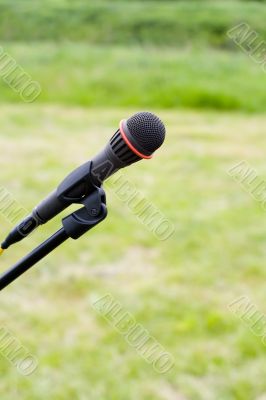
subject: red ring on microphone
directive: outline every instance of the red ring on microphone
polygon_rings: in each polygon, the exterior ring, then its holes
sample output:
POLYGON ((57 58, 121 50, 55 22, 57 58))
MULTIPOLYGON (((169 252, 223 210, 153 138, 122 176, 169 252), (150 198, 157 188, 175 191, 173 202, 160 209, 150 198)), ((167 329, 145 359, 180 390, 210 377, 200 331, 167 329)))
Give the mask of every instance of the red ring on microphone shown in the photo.
POLYGON ((130 149, 138 156, 144 159, 151 159, 153 155, 150 155, 148 156, 139 152, 130 142, 127 137, 123 129, 123 122, 127 120, 122 120, 120 123, 120 129, 121 135, 123 139, 130 149))

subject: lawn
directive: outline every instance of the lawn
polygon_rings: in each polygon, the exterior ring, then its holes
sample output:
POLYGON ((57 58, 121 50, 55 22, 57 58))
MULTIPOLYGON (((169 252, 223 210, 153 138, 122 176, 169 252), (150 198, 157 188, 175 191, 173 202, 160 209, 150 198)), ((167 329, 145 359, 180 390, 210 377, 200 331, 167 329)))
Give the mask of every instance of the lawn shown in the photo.
MULTIPOLYGON (((228 110, 241 110, 251 112, 264 112, 266 105, 266 95, 265 90, 266 76, 261 67, 250 59, 247 54, 237 51, 219 50, 206 47, 200 49, 195 47, 181 49, 177 48, 159 48, 152 46, 97 46, 84 43, 53 43, 49 42, 31 43, 12 43, 4 42, 1 47, 22 66, 32 78, 40 83, 42 90, 41 94, 38 98, 38 102, 88 106, 93 107, 134 107, 140 109, 150 107, 170 109, 181 108, 228 110)), ((4 81, 0 79, 0 102, 21 102, 20 97, 4 81)))
MULTIPOLYGON (((1 293, 0 324, 0 399, 9 400, 266 400, 266 347, 252 325, 254 318, 262 317, 260 327, 266 326, 265 261, 265 208, 259 200, 265 186, 266 122, 266 73, 228 37, 228 30, 243 22, 258 34, 256 43, 265 41, 265 25, 266 9, 264 1, 213 0, 127 0, 99 1, 47 0, 0 0, 0 105, 1 109, 0 162, 0 232, 3 239, 13 226, 7 214, 3 193, 26 214, 72 170, 96 154, 116 130, 120 120, 140 110, 149 110, 158 114, 166 124, 167 140, 152 160, 137 163, 105 183, 109 214, 106 220, 78 241, 70 240, 1 293), (160 374, 94 305, 108 293, 174 360, 174 368, 160 374), (119 184, 118 175, 141 198, 161 213, 176 230, 167 240, 160 240, 134 209, 134 201, 123 200, 126 191, 119 184), (34 104, 24 104, 20 96, 7 83, 3 59, 4 52, 43 89, 34 104), (38 360, 38 367, 30 376, 24 377, 4 354, 3 332, 8 332, 38 360), (244 296, 256 311, 250 320, 238 317, 230 305, 244 296), (241 184, 229 173, 242 161, 249 165, 256 177, 241 184)), ((2 254, 0 261, 0 273, 6 269, 62 226, 60 216, 2 254)))
MULTIPOLYGON (((266 176, 265 159, 266 146, 265 131, 266 118, 260 115, 168 110, 152 110, 159 114, 167 126, 167 141, 152 160, 139 163, 124 171, 126 178, 176 226, 176 233, 166 241, 159 241, 118 197, 114 186, 107 184, 108 219, 78 241, 69 241, 11 286, 1 293, 1 324, 9 329, 39 360, 38 369, 29 377, 22 376, 4 357, 0 357, 0 396, 5 400, 83 399, 98 400, 233 400, 261 399, 266 393, 265 345, 228 308, 228 304, 244 294, 265 314, 265 212, 257 202, 234 181, 227 171, 241 160, 247 160, 262 179, 266 176), (158 374, 92 306, 93 301, 110 292, 118 302, 174 356, 176 366, 166 374, 158 374)), ((57 184, 71 169, 87 160, 101 148, 116 129, 120 119, 131 115, 136 109, 117 108, 107 109, 49 105, 6 105, 1 105, 1 174, 0 185, 8 190, 16 200, 29 210, 57 184)), ((7 250, 1 259, 1 272, 61 226, 59 218, 34 233, 31 237, 7 250)), ((12 226, 1 210, 1 237, 5 236, 12 226)))

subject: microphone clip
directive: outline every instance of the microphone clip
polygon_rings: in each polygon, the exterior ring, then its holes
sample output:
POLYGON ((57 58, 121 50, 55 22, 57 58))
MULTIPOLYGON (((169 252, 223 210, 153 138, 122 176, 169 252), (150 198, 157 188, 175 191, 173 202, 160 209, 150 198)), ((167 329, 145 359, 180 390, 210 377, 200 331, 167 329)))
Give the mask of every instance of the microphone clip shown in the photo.
POLYGON ((105 191, 101 188, 95 187, 94 191, 93 191, 80 202, 85 206, 71 214, 63 219, 62 223, 67 236, 73 239, 77 239, 105 219, 107 215, 106 198, 105 191))
MULTIPOLYGON (((102 187, 99 187, 93 184, 92 179, 89 192, 79 198, 76 197, 74 202, 84 206, 66 217, 62 219, 62 228, 18 262, 0 276, 0 291, 2 290, 21 275, 69 238, 77 239, 104 220, 107 216, 106 197, 105 193, 102 187)), ((68 189, 74 184, 73 175, 70 179, 65 181, 64 186, 64 190, 62 190, 62 195, 68 193, 68 189)), ((86 184, 90 180, 88 173, 86 176, 86 184)))
POLYGON ((94 184, 92 177, 92 162, 89 161, 71 173, 59 186, 57 190, 57 196, 60 201, 68 204, 75 203, 82 204, 84 207, 74 212, 62 220, 63 227, 68 237, 73 239, 77 239, 85 233, 105 219, 107 215, 106 198, 105 192, 102 187, 99 187, 94 184))
POLYGON ((87 161, 68 175, 61 183, 58 187, 56 191, 56 196, 59 201, 67 206, 73 203, 79 203, 94 190, 99 187, 94 184, 92 176, 92 161, 87 161))

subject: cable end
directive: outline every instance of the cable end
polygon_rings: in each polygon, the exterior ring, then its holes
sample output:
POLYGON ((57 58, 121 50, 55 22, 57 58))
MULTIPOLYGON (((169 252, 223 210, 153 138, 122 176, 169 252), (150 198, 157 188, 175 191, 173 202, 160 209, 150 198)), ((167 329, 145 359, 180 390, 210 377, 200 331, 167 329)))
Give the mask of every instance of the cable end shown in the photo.
POLYGON ((0 257, 4 251, 4 249, 0 248, 0 257))

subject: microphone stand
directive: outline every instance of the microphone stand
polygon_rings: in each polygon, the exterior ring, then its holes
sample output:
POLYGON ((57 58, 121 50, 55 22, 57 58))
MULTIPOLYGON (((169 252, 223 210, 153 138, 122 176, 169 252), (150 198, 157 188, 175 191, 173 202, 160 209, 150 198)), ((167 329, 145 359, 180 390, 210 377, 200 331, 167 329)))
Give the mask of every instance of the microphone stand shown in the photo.
MULTIPOLYGON (((83 195, 78 200, 76 197, 74 203, 82 204, 84 206, 61 220, 63 227, 42 243, 0 276, 0 290, 2 290, 51 252, 69 238, 77 239, 105 219, 107 215, 106 200, 106 196, 104 190, 93 183, 92 179, 90 179, 90 192, 87 196, 83 195)), ((64 192, 67 193, 69 189, 73 189, 73 179, 69 179, 67 178, 64 183, 64 192)), ((71 204, 68 197, 67 199, 67 205, 71 204)), ((88 172, 86 175, 86 181, 88 184, 88 172)), ((62 193, 60 193, 60 198, 62 201, 62 193)))

